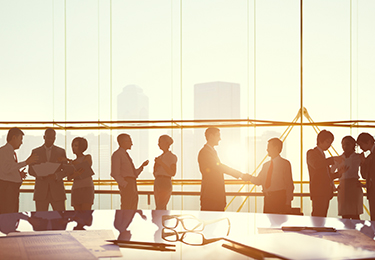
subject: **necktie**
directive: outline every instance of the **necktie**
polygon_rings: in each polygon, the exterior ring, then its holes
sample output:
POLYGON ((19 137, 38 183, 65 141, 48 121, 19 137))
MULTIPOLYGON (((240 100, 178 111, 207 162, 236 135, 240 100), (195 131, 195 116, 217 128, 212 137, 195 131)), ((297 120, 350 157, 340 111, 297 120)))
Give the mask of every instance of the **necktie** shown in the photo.
POLYGON ((271 182, 273 169, 273 162, 271 159, 270 165, 268 170, 266 179, 265 188, 267 189, 271 186, 271 182))

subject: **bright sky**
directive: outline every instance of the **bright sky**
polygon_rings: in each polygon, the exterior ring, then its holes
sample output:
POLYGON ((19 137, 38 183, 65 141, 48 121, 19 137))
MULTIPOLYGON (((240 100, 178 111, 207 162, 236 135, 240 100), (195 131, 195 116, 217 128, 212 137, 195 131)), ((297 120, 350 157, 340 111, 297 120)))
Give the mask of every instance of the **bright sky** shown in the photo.
MULTIPOLYGON (((300 107, 300 24, 299 1, 279 0, 256 1, 255 32, 254 27, 254 1, 194 0, 182 1, 182 24, 180 24, 180 1, 160 0, 112 1, 112 43, 110 39, 110 14, 109 1, 76 0, 66 2, 66 47, 64 35, 64 2, 54 0, 16 1, 0 0, 0 79, 2 120, 102 120, 117 119, 117 96, 127 84, 139 85, 150 99, 150 119, 193 119, 193 84, 215 81, 233 82, 241 85, 241 117, 272 120, 292 121, 300 107)), ((304 2, 303 102, 314 121, 361 119, 373 119, 375 89, 372 85, 375 80, 374 65, 375 57, 373 29, 375 25, 375 0, 353 0, 351 10, 349 0, 316 0, 304 2), (350 43, 350 14, 352 14, 352 48, 350 43), (350 53, 352 49, 352 64, 350 53)), ((300 128, 295 128, 286 144, 287 156, 292 162, 296 176, 299 176, 300 128)), ((304 150, 315 146, 315 134, 312 129, 305 129, 304 150)), ((331 129, 336 137, 334 144, 337 150, 341 152, 340 139, 350 133, 349 129, 331 129)), ((243 161, 254 155, 252 150, 248 155, 246 148, 241 157, 223 156, 235 166, 239 158, 243 161)), ((157 155, 156 137, 163 131, 157 131, 150 135, 151 149, 150 156, 157 155)), ((260 136, 267 131, 282 133, 285 128, 258 128, 255 133, 260 136)), ((254 135, 254 130, 243 130, 242 139, 254 135)), ((265 147, 258 147, 257 152, 265 154, 265 147)), ((246 171, 246 162, 238 167, 246 171)))

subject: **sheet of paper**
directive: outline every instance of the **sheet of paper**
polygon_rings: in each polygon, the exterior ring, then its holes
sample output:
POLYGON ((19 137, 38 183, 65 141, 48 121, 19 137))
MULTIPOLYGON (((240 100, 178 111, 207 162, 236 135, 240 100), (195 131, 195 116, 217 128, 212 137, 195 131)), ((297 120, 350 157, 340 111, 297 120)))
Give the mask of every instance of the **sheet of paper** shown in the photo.
POLYGON ((324 239, 314 237, 293 232, 287 232, 283 233, 272 233, 256 235, 250 237, 245 240, 233 240, 247 246, 248 246, 268 252, 275 255, 283 257, 287 259, 310 260, 327 259, 331 260, 350 259, 375 259, 375 252, 362 249, 324 239))
POLYGON ((106 242, 106 240, 112 240, 116 239, 112 231, 113 230, 74 230, 72 231, 53 231, 31 232, 17 232, 11 233, 7 236, 26 236, 45 235, 61 234, 65 234, 69 235, 73 237, 85 247, 91 253, 98 258, 101 257, 121 257, 122 255, 120 250, 118 246, 110 243, 106 242))
POLYGON ((48 234, 40 235, 16 236, 18 235, 4 237, 0 238, 0 259, 25 260, 40 260, 75 259, 83 259, 88 260, 97 258, 79 242, 74 237, 67 233, 63 234, 48 234))
POLYGON ((60 165, 60 163, 55 163, 47 162, 45 163, 37 164, 32 166, 32 167, 36 173, 37 176, 41 177, 46 176, 52 174, 57 170, 60 165))

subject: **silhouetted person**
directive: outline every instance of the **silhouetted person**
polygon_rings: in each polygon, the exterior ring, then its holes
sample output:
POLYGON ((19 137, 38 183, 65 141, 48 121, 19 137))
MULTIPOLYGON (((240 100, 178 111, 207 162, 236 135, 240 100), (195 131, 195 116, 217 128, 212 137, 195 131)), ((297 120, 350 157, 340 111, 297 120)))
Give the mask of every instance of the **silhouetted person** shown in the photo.
POLYGON ((90 173, 86 172, 90 169, 91 173, 94 173, 91 169, 92 163, 92 158, 90 154, 82 154, 88 149, 88 143, 86 139, 81 137, 75 137, 72 142, 72 152, 76 155, 76 159, 69 162, 76 168, 73 174, 68 176, 68 179, 74 179, 73 185, 71 191, 71 203, 72 207, 76 210, 90 210, 93 204, 94 200, 94 184, 90 173), (84 168, 80 168, 84 164, 87 166, 84 168))
POLYGON ((91 226, 92 224, 93 218, 92 213, 93 215, 93 210, 77 210, 79 211, 75 211, 75 215, 71 218, 71 220, 76 222, 77 223, 76 227, 73 228, 73 230, 85 230, 84 226, 91 226))
POLYGON ((14 213, 19 211, 19 199, 20 187, 24 178, 26 177, 26 173, 24 170, 20 171, 20 169, 35 162, 39 157, 35 155, 31 155, 27 160, 22 162, 18 162, 15 150, 19 149, 22 143, 24 133, 18 128, 12 128, 8 131, 7 138, 7 143, 0 148, 0 213, 14 213))
POLYGON ((375 189, 374 185, 375 177, 375 155, 374 151, 375 151, 374 137, 368 133, 361 133, 357 138, 357 143, 363 152, 371 151, 370 154, 365 158, 363 153, 361 155, 362 160, 361 169, 361 174, 364 179, 366 179, 367 198, 369 202, 370 213, 372 221, 375 221, 375 189))
POLYGON ((264 206, 263 213, 288 214, 291 210, 291 202, 293 199, 293 193, 294 187, 291 166, 290 162, 280 156, 281 150, 282 152, 283 142, 277 138, 273 138, 268 141, 267 152, 272 159, 264 164, 258 176, 250 176, 250 181, 257 185, 262 185, 264 196, 264 206))
POLYGON ((173 143, 173 139, 167 135, 163 135, 159 137, 158 147, 164 152, 161 155, 155 158, 154 171, 153 173, 155 177, 154 186, 154 193, 156 208, 156 210, 166 210, 167 205, 170 199, 172 192, 172 184, 171 177, 175 176, 176 170, 177 156, 172 153, 169 149, 173 143))
POLYGON ((17 232, 18 224, 19 226, 20 219, 27 220, 30 218, 25 214, 23 213, 14 213, 12 214, 0 214, 0 232, 5 233, 3 234, 8 234, 12 232, 17 232))
POLYGON ((356 142, 354 138, 350 136, 345 136, 342 140, 342 148, 344 152, 341 156, 344 160, 342 164, 347 167, 347 169, 340 178, 340 184, 338 188, 338 214, 344 218, 355 219, 360 219, 359 215, 363 213, 363 198, 362 185, 359 181, 359 177, 358 173, 361 160, 360 154, 355 153, 356 142))
POLYGON ((147 217, 144 215, 142 210, 116 210, 114 222, 114 226, 119 232, 118 240, 129 241, 130 241, 132 235, 130 230, 127 230, 135 215, 137 213, 143 218, 141 219, 147 220, 147 217))
POLYGON ((202 175, 201 190, 201 194, 200 198, 201 204, 201 210, 206 211, 224 211, 226 204, 224 173, 232 176, 236 178, 241 178, 244 180, 249 180, 249 174, 244 174, 221 163, 214 146, 217 146, 220 140, 220 130, 217 128, 211 127, 205 130, 205 135, 207 142, 198 154, 198 158, 199 168, 202 175))
MULTIPOLYGON (((59 166, 55 172, 51 172, 46 176, 37 176, 37 174, 34 170, 33 167, 29 167, 29 173, 36 178, 35 183, 34 195, 34 199, 36 206, 36 211, 48 211, 49 205, 50 203, 53 210, 61 211, 65 211, 65 204, 66 196, 64 184, 62 179, 63 177, 63 171, 61 165, 59 166)), ((32 153, 39 156, 39 159, 33 164, 39 164, 48 162, 55 163, 60 163, 66 160, 66 154, 64 149, 56 146, 54 144, 56 137, 56 133, 54 129, 48 128, 45 132, 43 137, 44 139, 44 144, 41 146, 33 150, 32 153)))
POLYGON ((44 211, 46 212, 31 212, 31 216, 28 220, 29 222, 32 226, 34 231, 60 230, 66 230, 67 226, 67 224, 71 221, 70 216, 72 215, 71 212, 66 211, 62 211, 50 212, 44 211))
MULTIPOLYGON (((317 137, 317 146, 313 149, 307 150, 307 162, 309 174, 310 182, 310 197, 312 201, 312 216, 326 217, 328 211, 330 200, 332 199, 334 190, 334 185, 333 180, 339 177, 339 173, 335 173, 331 174, 330 165, 334 165, 335 161, 334 157, 326 158, 324 152, 329 149, 334 139, 334 137, 332 133, 326 130, 322 130, 317 137)), ((342 159, 337 161, 341 163, 342 159)))
POLYGON ((119 147, 113 154, 111 160, 111 176, 115 179, 118 184, 120 192, 121 198, 121 209, 137 209, 138 203, 138 193, 136 179, 143 170, 148 164, 148 160, 144 161, 140 167, 136 169, 131 158, 126 150, 130 150, 133 144, 131 138, 128 134, 120 134, 117 138, 118 143, 119 147))

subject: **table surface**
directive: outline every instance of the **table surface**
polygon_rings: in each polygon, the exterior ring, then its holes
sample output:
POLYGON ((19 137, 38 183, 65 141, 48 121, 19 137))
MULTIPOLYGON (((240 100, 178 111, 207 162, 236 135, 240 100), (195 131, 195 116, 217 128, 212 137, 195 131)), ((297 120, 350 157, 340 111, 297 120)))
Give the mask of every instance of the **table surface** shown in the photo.
MULTIPOLYGON (((375 251, 375 244, 373 240, 375 232, 375 222, 334 218, 326 218, 303 216, 251 213, 185 211, 141 210, 134 211, 130 210, 94 210, 77 212, 72 211, 58 212, 28 212, 0 215, 0 237, 16 231, 23 232, 53 230, 73 230, 77 229, 94 230, 112 230, 115 239, 134 241, 151 242, 175 244, 175 252, 149 250, 129 248, 120 248, 123 258, 113 257, 112 259, 215 259, 253 259, 246 256, 227 249, 222 246, 227 241, 215 238, 224 238, 247 244, 261 236, 266 236, 272 233, 283 233, 281 226, 332 227, 343 232, 332 239, 349 244, 355 247, 362 244, 364 249, 375 251), (163 240, 163 228, 162 218, 167 215, 172 216, 176 215, 183 219, 187 215, 199 219, 204 225, 203 231, 195 231, 206 238, 204 245, 193 245, 179 241, 173 242, 163 240), (365 243, 352 236, 348 231, 354 231, 369 240, 365 243), (216 222, 213 220, 221 220, 216 222)), ((330 234, 309 231, 308 235, 330 240, 330 234)), ((345 259, 332 253, 330 257, 323 259, 345 259)), ((180 222, 174 230, 179 231, 185 231, 180 222)), ((296 249, 294 245, 288 244, 285 249, 292 251, 296 249)), ((312 255, 305 259, 315 259, 312 255)), ((183 232, 178 233, 181 237, 183 232)), ((164 229, 166 235, 168 231, 164 229)))

